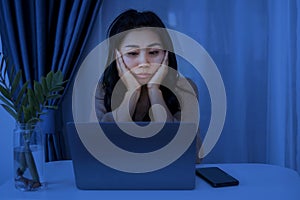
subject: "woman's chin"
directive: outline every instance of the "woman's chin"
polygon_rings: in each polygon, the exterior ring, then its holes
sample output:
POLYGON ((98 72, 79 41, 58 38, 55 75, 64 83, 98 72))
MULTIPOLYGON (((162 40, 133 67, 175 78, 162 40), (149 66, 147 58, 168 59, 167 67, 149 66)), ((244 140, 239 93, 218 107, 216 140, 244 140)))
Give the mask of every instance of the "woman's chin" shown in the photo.
POLYGON ((147 85, 148 84, 150 80, 148 79, 138 79, 137 82, 138 80, 139 84, 143 86, 143 85, 147 85))

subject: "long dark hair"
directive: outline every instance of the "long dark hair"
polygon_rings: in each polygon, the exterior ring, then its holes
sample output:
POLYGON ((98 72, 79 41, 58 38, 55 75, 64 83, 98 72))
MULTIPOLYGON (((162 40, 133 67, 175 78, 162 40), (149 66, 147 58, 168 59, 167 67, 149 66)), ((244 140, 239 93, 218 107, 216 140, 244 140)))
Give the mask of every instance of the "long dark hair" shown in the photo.
MULTIPOLYGON (((120 79, 117 68, 115 58, 115 50, 121 42, 125 36, 127 31, 131 30, 131 29, 152 27, 161 28, 157 30, 162 42, 165 49, 168 49, 168 65, 172 68, 177 71, 177 62, 175 54, 173 52, 173 47, 171 39, 169 35, 165 29, 164 30, 165 26, 159 17, 154 13, 150 11, 140 12, 132 9, 126 11, 121 14, 113 21, 108 30, 107 34, 107 38, 109 38, 109 51, 107 63, 107 67, 104 72, 101 82, 102 86, 105 91, 104 102, 105 107, 108 112, 112 111, 111 104, 112 93, 116 84, 120 79), (119 34, 125 32, 123 36, 119 34), (119 37, 112 37, 116 35, 119 37)), ((173 88, 168 89, 168 88, 161 85, 160 88, 162 92, 165 101, 171 113, 173 114, 180 110, 179 102, 176 97, 170 90, 174 91, 173 88)), ((164 82, 167 82, 170 87, 175 87, 177 82, 178 74, 168 73, 165 78, 164 82)))

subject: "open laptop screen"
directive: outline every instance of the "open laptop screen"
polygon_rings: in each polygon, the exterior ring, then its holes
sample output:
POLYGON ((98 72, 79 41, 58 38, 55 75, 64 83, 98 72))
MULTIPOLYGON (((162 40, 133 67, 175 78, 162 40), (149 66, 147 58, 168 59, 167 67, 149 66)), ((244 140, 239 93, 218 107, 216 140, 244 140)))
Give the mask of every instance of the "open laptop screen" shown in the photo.
MULTIPOLYGON (((196 148, 195 139, 185 147, 183 152, 174 159, 168 162, 168 160, 178 153, 177 149, 180 149, 180 143, 173 142, 176 138, 180 126, 183 126, 187 136, 194 130, 193 124, 189 123, 165 123, 160 131, 150 137, 137 137, 132 134, 125 133, 117 124, 110 122, 105 123, 83 123, 79 124, 69 123, 67 127, 68 136, 73 163, 76 184, 78 188, 83 189, 193 189, 195 186, 195 166, 196 148), (97 131, 100 125, 104 135, 103 138, 115 146, 113 149, 103 149, 106 144, 101 141, 97 141, 97 131), (92 148, 86 146, 82 140, 82 136, 78 134, 77 129, 84 130, 86 135, 90 140, 94 140, 92 148), (94 154, 93 149, 99 150, 101 155, 94 154), (151 169, 150 166, 159 165, 159 167, 151 169), (117 154, 115 149, 123 153, 117 154), (150 169, 143 171, 143 167, 150 169), (178 145, 170 149, 172 145, 178 145), (147 159, 150 154, 153 157, 147 159), (168 152, 163 150, 169 148, 168 152), (167 163, 166 165, 160 165, 163 163, 167 163)), ((127 127, 127 130, 135 131, 134 125, 129 123, 123 123, 122 126, 127 127)), ((144 122, 138 126, 148 126, 144 122)), ((161 123, 153 126, 161 127, 161 123)))

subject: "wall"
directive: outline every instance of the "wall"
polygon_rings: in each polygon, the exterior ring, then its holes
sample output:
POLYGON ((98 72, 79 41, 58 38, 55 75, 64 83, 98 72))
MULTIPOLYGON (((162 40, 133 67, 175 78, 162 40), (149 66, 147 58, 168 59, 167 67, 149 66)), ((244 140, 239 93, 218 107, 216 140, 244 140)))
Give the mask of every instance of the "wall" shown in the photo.
MULTIPOLYGON (((3 184, 4 180, 8 179, 8 178, 13 176, 12 167, 13 169, 13 151, 12 144, 13 134, 12 134, 14 126, 14 121, 12 117, 0 106, 0 133, 1 137, 0 142, 0 169, 1 167, 0 174, 0 185, 3 184)), ((0 40, 0 52, 2 52, 2 48, 1 37, 0 40)), ((2 103, 1 100, 0 103, 2 103)))

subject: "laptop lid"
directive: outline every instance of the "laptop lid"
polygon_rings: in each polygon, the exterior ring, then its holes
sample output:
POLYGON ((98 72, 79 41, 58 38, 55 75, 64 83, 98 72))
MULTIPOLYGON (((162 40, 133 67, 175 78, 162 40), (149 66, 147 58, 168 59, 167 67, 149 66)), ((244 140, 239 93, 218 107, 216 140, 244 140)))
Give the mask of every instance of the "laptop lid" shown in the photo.
POLYGON ((137 137, 133 130, 138 130, 136 126, 143 127, 149 125, 148 123, 120 123, 106 122, 104 123, 67 123, 67 129, 68 139, 72 158, 76 185, 80 189, 183 189, 193 189, 195 186, 195 167, 196 149, 194 128, 194 124, 190 123, 151 123, 152 129, 156 133, 144 133, 145 136, 137 137), (182 135, 178 137, 178 133, 179 129, 182 135))

